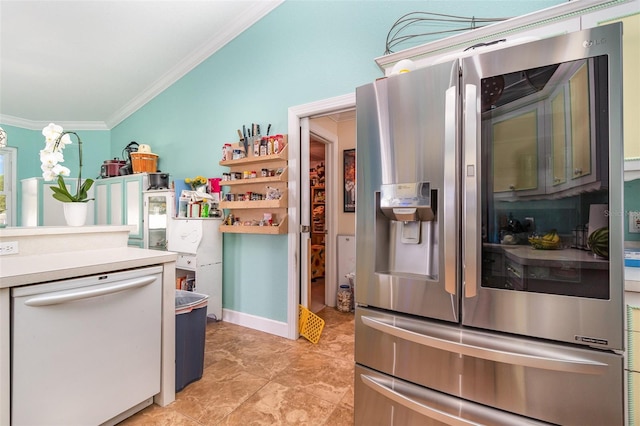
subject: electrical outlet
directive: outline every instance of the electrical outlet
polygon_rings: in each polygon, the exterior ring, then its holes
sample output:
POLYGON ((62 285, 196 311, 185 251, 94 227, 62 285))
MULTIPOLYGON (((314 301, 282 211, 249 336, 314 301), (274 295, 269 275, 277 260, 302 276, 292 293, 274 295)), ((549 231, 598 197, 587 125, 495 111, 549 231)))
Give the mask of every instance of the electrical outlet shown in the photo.
POLYGON ((0 255, 4 255, 17 254, 19 253, 18 242, 19 241, 12 241, 8 242, 0 242, 0 255))
POLYGON ((638 211, 630 211, 629 214, 629 232, 632 233, 640 233, 640 212, 638 211))

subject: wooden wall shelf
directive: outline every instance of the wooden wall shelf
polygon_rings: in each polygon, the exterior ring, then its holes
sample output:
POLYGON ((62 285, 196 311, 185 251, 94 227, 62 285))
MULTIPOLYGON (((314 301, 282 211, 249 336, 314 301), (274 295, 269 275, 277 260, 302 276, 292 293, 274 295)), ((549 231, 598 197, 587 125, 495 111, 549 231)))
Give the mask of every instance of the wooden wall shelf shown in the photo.
POLYGON ((281 223, 275 226, 260 226, 238 225, 224 225, 220 226, 221 232, 228 233, 251 234, 281 235, 287 233, 287 217, 285 216, 281 223))
POLYGON ((219 207, 226 211, 225 216, 233 214, 234 218, 239 218, 240 223, 254 223, 263 221, 266 215, 271 214, 274 221, 279 221, 278 226, 230 225, 221 225, 220 230, 225 233, 258 234, 276 235, 287 233, 288 200, 287 196, 288 186, 288 154, 287 135, 283 135, 283 149, 277 154, 258 156, 252 156, 234 160, 220 161, 220 165, 229 167, 231 173, 243 173, 248 170, 255 171, 260 175, 259 169, 282 170, 279 175, 264 177, 247 178, 221 181, 220 185, 230 188, 229 192, 239 194, 248 192, 265 193, 268 186, 278 189, 283 196, 277 200, 265 200, 227 201, 223 200, 219 203, 219 207))
POLYGON ((221 186, 234 186, 241 185, 256 184, 265 183, 288 182, 288 167, 285 167, 283 171, 280 175, 274 176, 264 177, 260 177, 245 179, 238 179, 234 180, 222 181, 220 183, 221 186))

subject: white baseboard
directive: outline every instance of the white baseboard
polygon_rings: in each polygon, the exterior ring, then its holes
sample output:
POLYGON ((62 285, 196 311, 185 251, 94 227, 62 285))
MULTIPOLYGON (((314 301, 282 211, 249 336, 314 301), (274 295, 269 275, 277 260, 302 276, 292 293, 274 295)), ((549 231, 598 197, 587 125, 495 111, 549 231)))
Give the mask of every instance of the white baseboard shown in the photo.
POLYGON ((264 332, 286 338, 288 338, 288 326, 286 322, 282 322, 262 317, 255 316, 250 314, 235 311, 227 309, 223 309, 223 321, 242 326, 264 332))

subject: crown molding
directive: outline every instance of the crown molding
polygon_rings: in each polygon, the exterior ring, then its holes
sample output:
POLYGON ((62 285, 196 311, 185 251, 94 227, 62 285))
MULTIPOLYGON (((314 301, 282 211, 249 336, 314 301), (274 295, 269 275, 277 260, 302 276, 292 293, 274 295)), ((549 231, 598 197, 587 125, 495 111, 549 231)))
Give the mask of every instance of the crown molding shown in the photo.
POLYGON ((115 127, 135 112, 211 56, 227 44, 284 2, 284 0, 269 1, 260 2, 260 6, 251 8, 239 18, 229 23, 223 32, 196 49, 160 78, 151 84, 148 88, 117 111, 105 121, 109 128, 115 127))
MULTIPOLYGON (((0 123, 29 130, 41 130, 48 125, 52 121, 29 120, 17 117, 6 115, 0 115, 0 123)), ((105 122, 99 121, 58 121, 55 123, 66 129, 100 131, 109 130, 109 128, 105 122)))

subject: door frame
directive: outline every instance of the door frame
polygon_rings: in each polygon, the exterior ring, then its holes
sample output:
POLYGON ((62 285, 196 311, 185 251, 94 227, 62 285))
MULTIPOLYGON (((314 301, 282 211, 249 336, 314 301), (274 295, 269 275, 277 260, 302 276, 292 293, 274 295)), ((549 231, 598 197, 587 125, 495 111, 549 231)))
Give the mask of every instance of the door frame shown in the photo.
MULTIPOLYGON (((306 261, 306 257, 302 258, 300 250, 301 214, 299 206, 302 195, 301 175, 303 171, 301 167, 301 158, 309 158, 309 134, 301 138, 301 120, 315 116, 355 108, 355 92, 348 94, 288 108, 288 136, 289 154, 288 163, 290 179, 288 183, 290 195, 289 201, 288 266, 287 319, 287 338, 294 339, 299 338, 298 325, 298 307, 300 299, 301 278, 300 267, 301 261, 306 261), (301 144, 301 140, 306 140, 306 144, 301 144)), ((336 227, 332 226, 328 231, 327 242, 335 241, 336 235, 336 227)))

